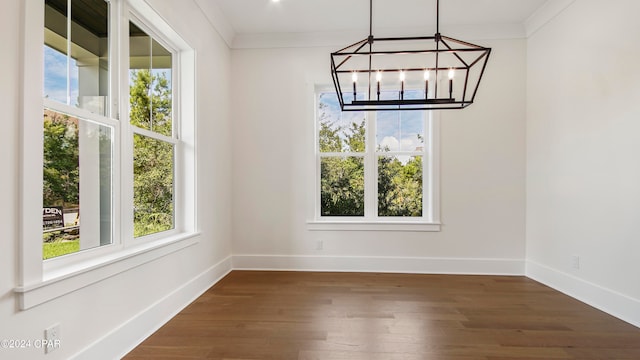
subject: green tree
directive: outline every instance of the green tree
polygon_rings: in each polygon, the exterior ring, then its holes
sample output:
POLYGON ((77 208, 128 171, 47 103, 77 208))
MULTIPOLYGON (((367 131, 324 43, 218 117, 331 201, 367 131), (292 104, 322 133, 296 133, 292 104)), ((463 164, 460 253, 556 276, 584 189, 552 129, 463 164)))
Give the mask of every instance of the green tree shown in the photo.
POLYGON ((378 212, 379 216, 422 216, 422 157, 418 156, 411 157, 404 165, 396 156, 380 156, 378 159, 378 212))
MULTIPOLYGON (((352 156, 342 157, 332 156, 321 158, 321 215, 326 216, 364 216, 364 161, 362 157, 352 156)), ((321 152, 365 152, 365 122, 364 118, 358 123, 353 121, 346 129, 331 122, 324 109, 322 103, 319 108, 322 112, 320 118, 319 143, 321 152)))
MULTIPOLYGON (((134 236, 140 236, 171 229, 173 225, 173 215, 174 151, 173 144, 142 135, 136 134, 134 138, 134 236)), ((169 136, 172 134, 171 108, 171 90, 169 82, 163 73, 155 74, 148 70, 136 70, 131 73, 132 83, 130 87, 130 119, 132 125, 169 136)))
POLYGON ((365 136, 366 132, 365 125, 365 120, 363 119, 360 123, 352 122, 347 130, 346 137, 344 141, 347 148, 352 152, 365 152, 365 136))
MULTIPOLYGON (((378 216, 422 216, 423 179, 422 156, 412 156, 405 160, 393 155, 386 156, 382 155, 378 157, 378 216)), ((359 156, 323 156, 320 163, 321 181, 320 196, 321 216, 364 216, 364 158, 359 156)), ((321 101, 319 107, 320 114, 319 123, 319 147, 321 153, 365 153, 366 126, 365 119, 353 121, 347 125, 340 125, 330 111, 327 104, 321 101)), ((389 147, 377 148, 378 153, 390 152, 389 147)), ((417 134, 419 144, 424 144, 423 135, 417 134)))
POLYGON ((43 125, 43 206, 52 206, 75 207, 79 202, 79 158, 78 135, 78 120, 50 110, 45 110, 43 125))
POLYGON ((339 135, 340 128, 335 126, 331 121, 328 116, 326 111, 328 106, 324 103, 320 103, 319 107, 321 112, 320 119, 319 140, 319 144, 320 152, 342 152, 342 142, 339 135))
POLYGON ((164 72, 153 73, 147 69, 142 70, 132 70, 130 76, 132 83, 130 86, 130 120, 132 125, 168 136, 172 135, 172 119, 171 115, 172 99, 172 93, 170 84, 164 72))
POLYGON ((323 216, 364 216, 364 162, 362 157, 348 157, 344 158, 336 157, 327 157, 321 159, 321 212, 323 216))

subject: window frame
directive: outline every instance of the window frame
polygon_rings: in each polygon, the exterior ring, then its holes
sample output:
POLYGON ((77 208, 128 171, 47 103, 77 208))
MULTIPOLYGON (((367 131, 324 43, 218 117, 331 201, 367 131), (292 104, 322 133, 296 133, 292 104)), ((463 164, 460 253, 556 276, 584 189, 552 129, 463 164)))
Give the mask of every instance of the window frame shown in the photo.
POLYGON ((21 177, 20 204, 19 279, 14 291, 18 296, 20 309, 27 309, 197 243, 196 165, 197 155, 195 112, 195 50, 175 32, 171 26, 143 0, 110 0, 110 48, 109 55, 110 83, 108 111, 105 117, 42 97, 44 73, 32 69, 42 69, 44 61, 44 0, 27 0, 22 2, 23 28, 21 83, 21 130, 20 173, 21 177), (47 260, 42 260, 42 237, 43 139, 42 112, 47 108, 109 126, 113 128, 112 179, 112 243, 95 248, 47 260), (175 62, 172 66, 172 90, 174 97, 172 104, 172 119, 180 119, 174 125, 174 135, 171 140, 174 144, 174 229, 133 239, 133 129, 129 122, 128 35, 129 20, 134 18, 153 33, 154 38, 173 51, 175 62))
MULTIPOLYGON (((173 236, 182 232, 184 227, 182 223, 178 221, 178 214, 183 210, 180 191, 184 176, 180 176, 179 171, 184 156, 181 138, 182 122, 180 108, 182 98, 180 86, 174 87, 173 84, 180 84, 180 73, 181 63, 179 51, 155 29, 144 22, 136 12, 130 11, 129 16, 126 20, 128 29, 129 22, 133 23, 172 54, 171 78, 172 88, 172 102, 171 106, 172 134, 169 136, 132 125, 130 119, 128 110, 130 95, 128 90, 125 96, 127 100, 126 122, 131 144, 131 154, 126 158, 131 161, 127 166, 133 169, 133 139, 136 134, 174 145, 174 154, 173 205, 173 228, 163 231, 135 237, 134 233, 133 214, 130 223, 126 223, 128 236, 124 237, 129 241, 144 242, 152 242, 168 236, 173 236)), ((133 209, 133 195, 127 199, 126 207, 133 209)), ((128 75, 130 70, 128 46, 127 47, 127 71, 122 71, 128 75)), ((131 172, 130 188, 133 189, 134 174, 131 172)), ((126 36, 128 40, 129 36, 128 30, 126 36)), ((127 76, 127 85, 129 80, 127 76)))
POLYGON ((314 231, 440 231, 439 166, 439 112, 433 111, 423 111, 423 126, 425 134, 425 144, 422 161, 423 177, 422 185, 423 191, 423 215, 419 217, 383 216, 378 216, 378 156, 410 155, 416 151, 399 151, 377 152, 376 133, 377 117, 376 111, 363 111, 365 115, 365 153, 342 152, 338 153, 320 153, 319 138, 319 103, 321 94, 335 91, 332 87, 324 86, 316 86, 314 90, 313 132, 314 130, 312 149, 315 172, 313 178, 313 204, 310 208, 307 229, 314 231), (321 216, 321 158, 326 157, 347 157, 356 156, 364 158, 364 190, 365 212, 364 216, 321 216))

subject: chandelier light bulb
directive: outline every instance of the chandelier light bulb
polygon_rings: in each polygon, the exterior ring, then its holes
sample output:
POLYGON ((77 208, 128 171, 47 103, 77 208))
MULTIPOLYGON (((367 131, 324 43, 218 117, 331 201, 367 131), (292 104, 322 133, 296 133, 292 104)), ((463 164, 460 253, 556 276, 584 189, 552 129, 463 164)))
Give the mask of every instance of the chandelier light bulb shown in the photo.
POLYGON ((453 99, 453 80, 455 73, 453 68, 450 68, 448 75, 449 75, 449 98, 452 99, 453 99))
POLYGON ((427 100, 429 96, 429 83, 430 73, 428 69, 424 71, 425 89, 425 100, 427 100))
POLYGON ((404 91, 405 77, 406 79, 405 72, 403 71, 401 71, 400 74, 401 87, 400 94, 400 100, 403 100, 404 98, 404 91))
POLYGON ((355 70, 352 74, 353 86, 353 98, 356 99, 357 97, 357 86, 356 88, 357 80, 357 73, 355 70))
POLYGON ((381 82, 382 78, 382 74, 381 71, 378 71, 376 75, 376 80, 378 83, 381 82))

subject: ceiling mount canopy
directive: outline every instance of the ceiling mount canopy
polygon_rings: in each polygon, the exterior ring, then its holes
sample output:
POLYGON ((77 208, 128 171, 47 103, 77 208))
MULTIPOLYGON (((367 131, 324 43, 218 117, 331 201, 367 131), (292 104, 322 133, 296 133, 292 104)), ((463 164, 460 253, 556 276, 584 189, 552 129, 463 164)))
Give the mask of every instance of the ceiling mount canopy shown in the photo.
POLYGON ((473 103, 487 64, 491 49, 442 35, 439 30, 439 0, 436 0, 436 34, 432 36, 374 38, 373 33, 373 0, 370 0, 370 32, 367 38, 335 52, 331 53, 331 73, 342 111, 357 111, 463 109, 473 103))

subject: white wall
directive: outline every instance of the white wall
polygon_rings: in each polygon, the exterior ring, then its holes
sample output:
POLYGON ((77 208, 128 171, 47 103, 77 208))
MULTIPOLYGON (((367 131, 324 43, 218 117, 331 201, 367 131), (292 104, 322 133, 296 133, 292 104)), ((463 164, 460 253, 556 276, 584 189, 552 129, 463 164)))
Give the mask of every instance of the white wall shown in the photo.
MULTIPOLYGON (((242 268, 270 268, 485 273, 523 273, 525 250, 525 76, 526 42, 521 40, 481 40, 476 42, 494 48, 475 104, 465 110, 441 112, 441 218, 443 224, 441 232, 339 232, 307 231, 308 206, 313 197, 313 190, 309 185, 314 173, 313 142, 313 85, 330 85, 329 54, 339 48, 236 49, 232 51, 233 181, 233 242, 234 266, 242 268), (316 240, 324 241, 324 250, 316 250, 316 240)), ((352 43, 355 39, 345 39, 344 44, 352 43)))
MULTIPOLYGON (((0 156, 5 169, 0 176, 0 191, 3 201, 0 211, 2 229, 0 259, 0 339, 42 339, 44 329, 55 323, 60 323, 62 347, 47 355, 46 360, 67 359, 73 356, 84 359, 114 359, 145 336, 214 282, 219 275, 230 268, 231 240, 231 218, 228 210, 231 206, 231 177, 229 102, 230 51, 192 1, 147 0, 197 51, 197 140, 200 152, 198 160, 198 206, 201 235, 196 245, 105 280, 25 311, 18 310, 17 299, 13 291, 18 281, 18 219, 20 179, 18 175, 19 158, 20 98, 21 1, 4 1, 0 21, 0 42, 4 50, 0 62, 3 74, 0 84, 0 99, 3 111, 3 125, 0 135, 0 156)), ((7 350, 0 348, 0 359, 45 359, 43 349, 7 350)))
MULTIPOLYGON (((0 338, 38 339, 47 326, 60 322, 63 347, 45 358, 51 359, 111 357, 104 351, 122 350, 133 344, 214 281, 216 272, 230 268, 226 261, 233 251, 236 268, 272 268, 523 274, 526 245, 527 274, 638 325, 640 321, 640 284, 632 275, 640 273, 640 221, 640 164, 637 160, 640 147, 639 75, 634 70, 640 53, 637 48, 640 26, 635 20, 640 4, 632 0, 619 0, 612 5, 593 0, 578 0, 526 40, 476 41, 494 48, 476 103, 466 110, 441 113, 441 232, 327 232, 306 230, 313 163, 313 86, 329 83, 329 53, 338 48, 248 49, 230 51, 192 1, 148 0, 197 51, 198 141, 198 190, 199 222, 202 233, 199 244, 26 311, 18 311, 13 288, 18 282, 18 218, 20 98, 20 1, 7 2, 0 17, 0 42, 5 50, 0 60, 3 71, 0 93, 5 119, 0 139, 0 157, 7 171, 0 175, 0 191, 5 202, 0 211, 4 231, 0 256, 0 338), (580 270, 572 267, 573 256, 580 256, 580 270), (315 250, 317 240, 323 240, 324 250, 315 250)), ((0 350, 0 358, 37 359, 44 356, 42 350, 0 350)))
POLYGON ((640 77, 637 68, 640 57, 640 24, 637 20, 640 2, 632 0, 606 2, 595 0, 577 0, 528 39, 527 109, 527 274, 602 309, 640 326, 640 249, 640 77), (573 267, 573 256, 579 256, 579 270, 573 267))

